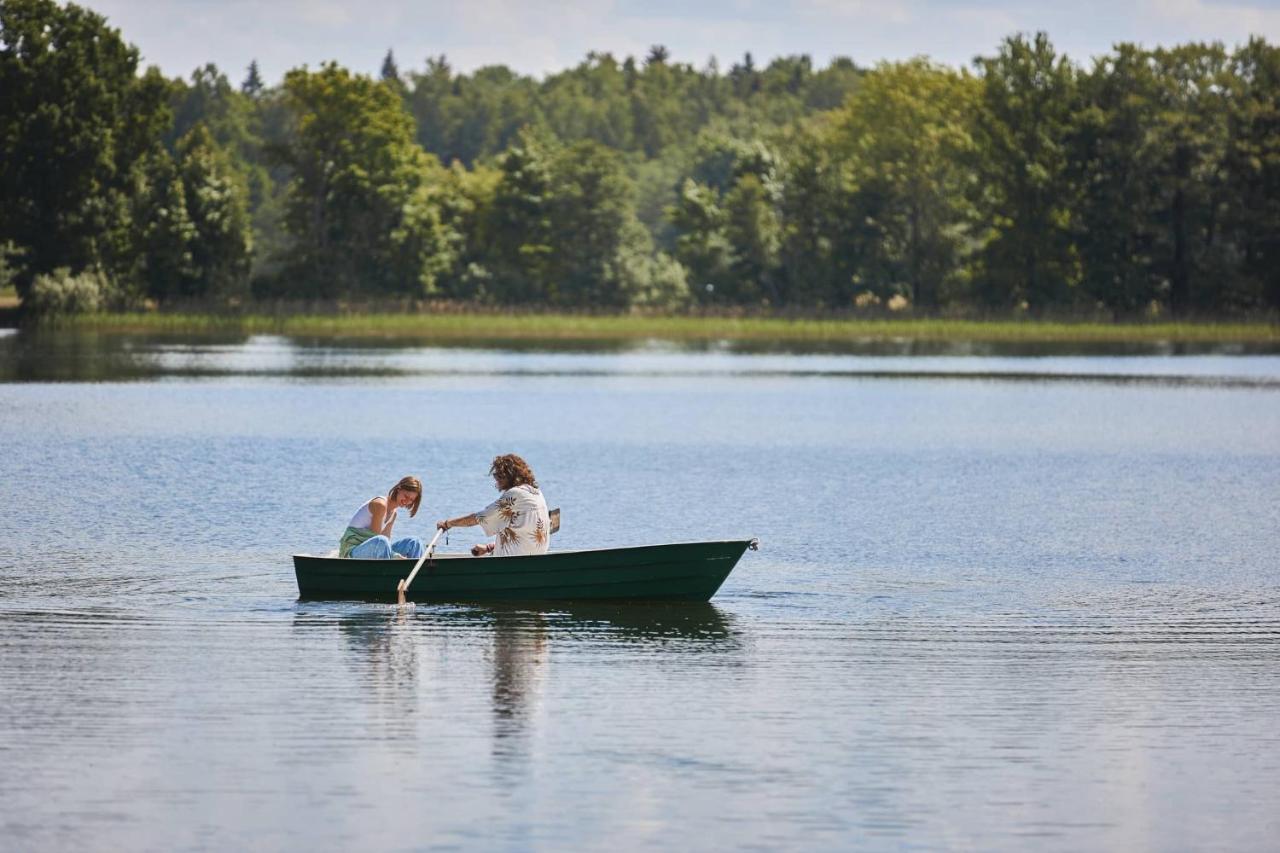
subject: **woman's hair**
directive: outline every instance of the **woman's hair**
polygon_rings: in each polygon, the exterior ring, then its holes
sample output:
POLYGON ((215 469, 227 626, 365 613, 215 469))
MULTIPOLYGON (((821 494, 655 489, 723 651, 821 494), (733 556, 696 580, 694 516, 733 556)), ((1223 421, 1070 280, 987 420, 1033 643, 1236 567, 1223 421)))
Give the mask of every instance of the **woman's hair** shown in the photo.
POLYGON ((495 479, 500 489, 505 490, 522 485, 530 485, 537 489, 537 484, 534 474, 526 462, 519 456, 515 454, 506 454, 494 458, 489 472, 495 479))
POLYGON ((390 503, 394 501, 399 492, 403 491, 407 491, 415 494, 416 496, 410 508, 410 513, 411 517, 415 516, 419 508, 422 497, 422 485, 419 479, 413 476, 405 476, 389 491, 387 496, 390 503))

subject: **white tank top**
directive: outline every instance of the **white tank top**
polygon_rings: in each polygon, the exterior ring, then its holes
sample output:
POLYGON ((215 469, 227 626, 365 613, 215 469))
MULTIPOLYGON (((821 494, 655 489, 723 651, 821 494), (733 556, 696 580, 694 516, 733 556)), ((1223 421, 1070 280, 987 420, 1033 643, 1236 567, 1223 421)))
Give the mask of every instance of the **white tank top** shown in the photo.
MULTIPOLYGON (((348 526, 354 528, 372 530, 372 514, 369 505, 367 501, 353 516, 348 526)), ((384 517, 384 526, 390 519, 396 515, 397 510, 392 509, 388 516, 384 517)))

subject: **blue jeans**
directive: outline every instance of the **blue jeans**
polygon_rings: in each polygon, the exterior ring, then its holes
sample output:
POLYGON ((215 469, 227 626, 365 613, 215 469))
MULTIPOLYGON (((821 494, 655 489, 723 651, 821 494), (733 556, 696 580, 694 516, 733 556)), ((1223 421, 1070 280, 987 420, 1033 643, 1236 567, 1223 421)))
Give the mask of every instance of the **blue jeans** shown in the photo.
POLYGON ((390 559, 396 554, 411 559, 417 559, 422 556, 424 549, 421 540, 416 537, 407 537, 396 540, 393 544, 385 535, 376 535, 356 546, 350 552, 351 558, 380 559, 390 559))

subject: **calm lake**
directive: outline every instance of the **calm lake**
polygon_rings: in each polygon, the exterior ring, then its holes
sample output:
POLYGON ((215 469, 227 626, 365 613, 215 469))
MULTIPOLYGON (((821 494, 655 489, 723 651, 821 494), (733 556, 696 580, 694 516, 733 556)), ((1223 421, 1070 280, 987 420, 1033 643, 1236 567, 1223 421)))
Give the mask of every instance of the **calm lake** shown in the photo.
MULTIPOLYGON (((1280 837, 1280 354, 1153 349, 1040 351, 882 345, 816 353, 649 344, 547 349, 255 338, 218 340, 0 332, 0 847, 6 850, 349 849, 687 849, 1274 850, 1280 837), (477 510, 493 499, 488 460, 511 450, 527 457, 564 521, 555 549, 759 536, 713 601, 705 605, 415 605, 298 602, 290 554, 330 550, 357 505, 411 472, 425 481, 424 510, 396 530, 430 537, 435 519, 477 510)), ((450 551, 481 541, 475 528, 451 532, 450 551)))

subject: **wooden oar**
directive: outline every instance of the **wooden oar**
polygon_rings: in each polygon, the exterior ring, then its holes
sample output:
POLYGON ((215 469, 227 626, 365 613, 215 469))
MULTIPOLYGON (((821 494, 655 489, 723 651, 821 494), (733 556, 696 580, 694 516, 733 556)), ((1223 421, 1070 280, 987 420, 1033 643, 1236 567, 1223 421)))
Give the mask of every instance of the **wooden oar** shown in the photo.
POLYGON ((402 605, 406 604, 406 593, 414 578, 422 566, 431 556, 438 540, 445 531, 441 528, 439 528, 427 548, 417 562, 412 571, 406 579, 401 581, 398 586, 398 604, 402 605))

